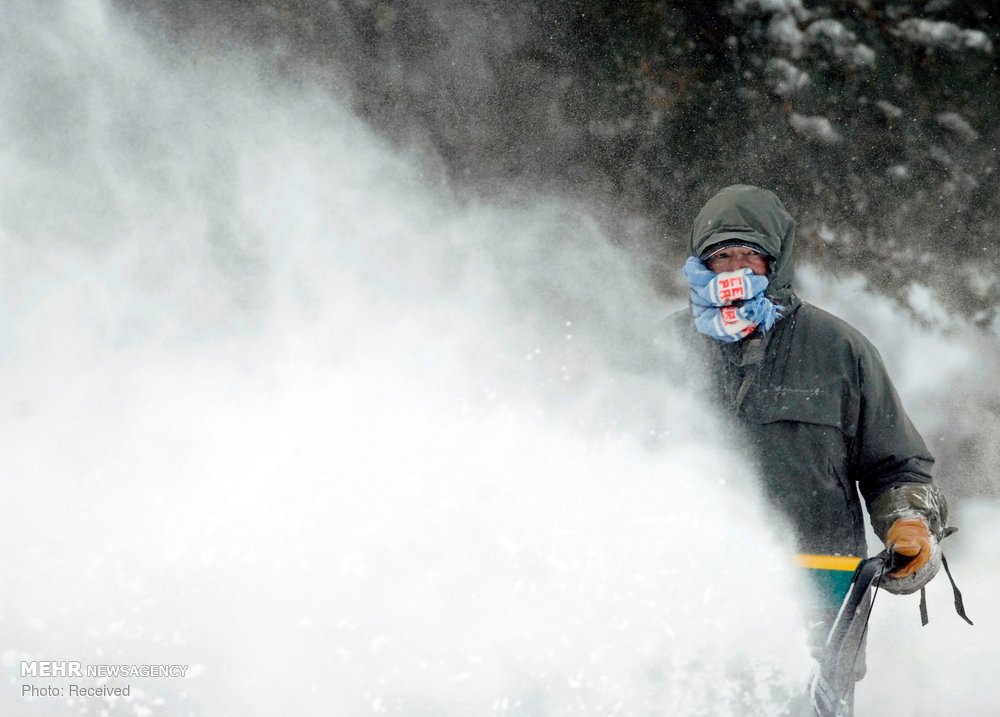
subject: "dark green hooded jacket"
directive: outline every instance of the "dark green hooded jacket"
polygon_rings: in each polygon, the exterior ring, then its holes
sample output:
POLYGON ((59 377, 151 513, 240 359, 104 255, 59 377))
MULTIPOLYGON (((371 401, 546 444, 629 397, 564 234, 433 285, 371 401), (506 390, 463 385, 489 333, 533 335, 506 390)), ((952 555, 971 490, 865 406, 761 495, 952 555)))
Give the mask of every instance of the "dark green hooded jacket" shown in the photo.
POLYGON ((774 193, 744 184, 724 188, 707 203, 694 222, 689 248, 693 256, 701 256, 707 248, 722 241, 741 239, 757 243, 773 256, 767 293, 773 302, 784 307, 783 316, 768 334, 757 333, 737 343, 721 342, 696 332, 690 311, 677 318, 684 341, 696 349, 697 360, 704 365, 721 409, 738 423, 736 441, 745 441, 761 475, 768 500, 788 517, 802 552, 862 556, 867 554, 859 491, 866 504, 879 538, 898 517, 922 516, 939 538, 947 521, 945 499, 931 483, 932 456, 904 410, 879 355, 870 342, 847 323, 798 299, 792 289, 792 254, 795 223, 774 193))

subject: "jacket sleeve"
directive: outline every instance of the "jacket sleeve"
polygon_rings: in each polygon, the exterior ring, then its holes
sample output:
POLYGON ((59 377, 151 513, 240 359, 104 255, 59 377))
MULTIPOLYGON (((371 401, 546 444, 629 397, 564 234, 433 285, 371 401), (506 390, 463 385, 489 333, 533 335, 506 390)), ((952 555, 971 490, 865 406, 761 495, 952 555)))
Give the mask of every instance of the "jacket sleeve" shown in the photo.
POLYGON ((879 538, 884 540, 886 532, 895 520, 906 517, 922 517, 939 538, 947 525, 947 505, 943 495, 932 483, 931 471, 934 461, 924 441, 908 417, 876 349, 865 340, 858 355, 857 378, 861 393, 857 429, 851 445, 853 476, 867 505, 873 527, 879 538))

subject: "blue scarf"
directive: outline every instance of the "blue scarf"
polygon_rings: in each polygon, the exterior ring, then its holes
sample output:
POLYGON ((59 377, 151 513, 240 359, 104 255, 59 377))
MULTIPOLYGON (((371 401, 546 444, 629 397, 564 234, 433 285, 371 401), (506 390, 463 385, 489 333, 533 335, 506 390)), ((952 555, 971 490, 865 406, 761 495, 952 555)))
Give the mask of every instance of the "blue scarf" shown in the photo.
POLYGON ((775 305, 764 295, 768 284, 767 277, 754 274, 751 270, 746 268, 736 271, 717 274, 708 269, 700 259, 692 256, 685 262, 684 271, 691 287, 690 302, 698 331, 717 340, 728 342, 739 341, 753 333, 759 326, 762 332, 770 331, 781 316, 782 307, 775 305))

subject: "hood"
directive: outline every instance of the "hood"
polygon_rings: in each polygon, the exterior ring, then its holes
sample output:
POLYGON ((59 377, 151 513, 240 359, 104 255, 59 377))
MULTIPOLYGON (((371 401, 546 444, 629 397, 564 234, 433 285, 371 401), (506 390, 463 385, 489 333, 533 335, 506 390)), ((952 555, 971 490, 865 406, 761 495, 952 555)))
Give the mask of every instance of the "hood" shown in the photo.
POLYGON ((795 222, 773 192, 750 185, 732 185, 721 190, 706 203, 695 219, 689 245, 690 255, 701 256, 709 247, 724 241, 741 240, 758 244, 774 257, 769 275, 768 295, 774 298, 781 298, 791 293, 792 272, 792 256, 795 222))

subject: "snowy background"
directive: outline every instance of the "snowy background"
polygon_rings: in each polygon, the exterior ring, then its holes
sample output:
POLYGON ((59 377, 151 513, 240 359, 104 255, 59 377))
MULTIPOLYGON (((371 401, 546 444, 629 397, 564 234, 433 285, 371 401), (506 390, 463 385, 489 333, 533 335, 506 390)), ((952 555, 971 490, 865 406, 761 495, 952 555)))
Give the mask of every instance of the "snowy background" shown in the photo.
MULTIPOLYGON (((778 714, 809 673, 798 576, 785 562, 781 526, 760 507, 751 476, 694 399, 652 367, 648 330, 682 303, 672 268, 610 236, 606 207, 614 198, 512 181, 471 192, 421 135, 409 143, 359 117, 357 87, 277 66, 245 42, 202 46, 215 27, 182 38, 140 15, 88 0, 45 3, 16 0, 0 19, 0 379, 3 395, 0 632, 0 713, 16 715, 725 715, 778 714), (134 679, 129 700, 21 698, 21 684, 64 684, 20 678, 21 659, 192 665, 186 679, 134 679)), ((915 598, 880 598, 872 625, 868 678, 859 687, 859 713, 990 714, 998 580, 986 536, 999 517, 997 333, 949 306, 926 282, 908 282, 902 304, 862 273, 833 276, 813 261, 797 277, 802 295, 858 325, 881 349, 912 416, 939 455, 960 533, 947 546, 975 628, 953 615, 946 581, 930 587, 931 626, 920 629, 915 598)), ((639 213, 627 222, 640 232, 654 221, 639 213)))

